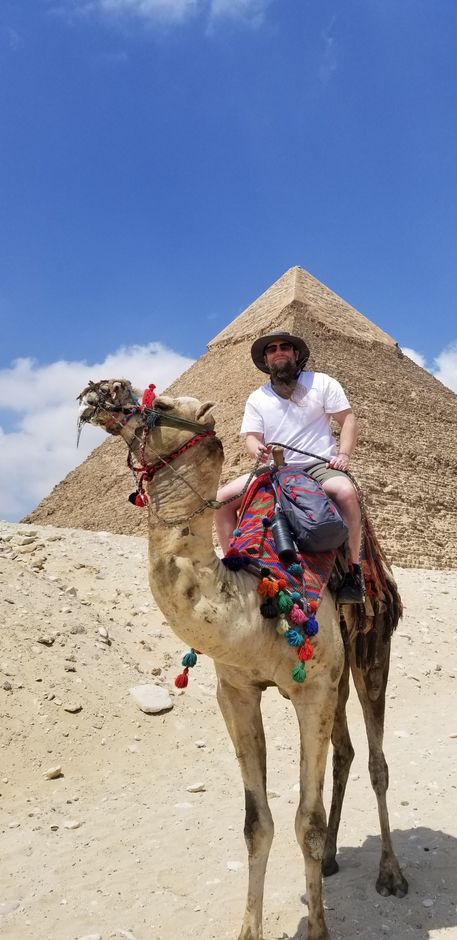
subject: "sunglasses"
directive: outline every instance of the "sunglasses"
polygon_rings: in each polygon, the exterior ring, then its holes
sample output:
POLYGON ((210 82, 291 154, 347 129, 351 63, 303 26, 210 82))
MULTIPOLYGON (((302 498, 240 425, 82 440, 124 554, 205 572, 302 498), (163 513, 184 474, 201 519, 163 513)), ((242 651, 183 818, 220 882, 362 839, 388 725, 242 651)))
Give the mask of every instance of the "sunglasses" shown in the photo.
POLYGON ((281 342, 276 344, 270 344, 266 346, 264 351, 266 355, 267 354, 277 351, 289 351, 294 348, 292 343, 288 342, 281 342))

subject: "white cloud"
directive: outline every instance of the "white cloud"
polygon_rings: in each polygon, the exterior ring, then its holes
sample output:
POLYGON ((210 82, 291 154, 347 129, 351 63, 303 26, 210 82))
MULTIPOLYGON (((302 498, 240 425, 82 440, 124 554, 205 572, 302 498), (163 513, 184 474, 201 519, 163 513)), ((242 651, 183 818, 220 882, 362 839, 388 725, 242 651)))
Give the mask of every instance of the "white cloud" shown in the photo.
POLYGON ((428 365, 425 356, 412 348, 406 347, 402 347, 402 352, 411 359, 419 366, 427 370, 443 384, 453 391, 457 393, 457 342, 454 342, 444 349, 433 361, 433 365, 428 365))
POLYGON ((457 393, 457 341, 446 348, 438 355, 434 361, 434 368, 433 373, 437 379, 452 390, 457 393))
POLYGON ((180 20, 197 11, 200 5, 200 0, 99 0, 99 8, 107 13, 124 14, 132 14, 144 20, 163 19, 172 21, 180 20))
POLYGON ((422 368, 426 368, 426 362, 425 358, 422 354, 411 348, 407 347, 402 347, 401 350, 404 354, 422 368))
POLYGON ((135 345, 121 348, 99 363, 73 362, 61 361, 42 366, 30 359, 18 359, 8 368, 0 370, 0 408, 4 414, 8 412, 15 426, 11 432, 0 428, 0 518, 17 519, 31 510, 72 469, 84 460, 92 450, 106 438, 105 432, 89 427, 84 429, 78 451, 76 447, 77 395, 90 379, 96 380, 113 377, 127 377, 137 387, 144 388, 151 382, 155 383, 159 392, 165 388, 180 374, 191 365, 193 361, 157 343, 151 343, 145 346, 135 345))
POLYGON ((212 23, 223 18, 228 18, 256 26, 263 22, 265 11, 273 0, 57 0, 50 11, 56 14, 71 16, 90 16, 98 13, 110 17, 129 17, 148 23, 177 24, 197 14, 212 23))

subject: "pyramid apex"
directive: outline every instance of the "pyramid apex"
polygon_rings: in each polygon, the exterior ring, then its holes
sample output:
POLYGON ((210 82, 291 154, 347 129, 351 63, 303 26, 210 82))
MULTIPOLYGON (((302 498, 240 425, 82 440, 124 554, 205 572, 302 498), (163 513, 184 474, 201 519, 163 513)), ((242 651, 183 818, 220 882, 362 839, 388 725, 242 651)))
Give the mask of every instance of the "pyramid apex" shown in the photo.
POLYGON ((242 340, 253 339, 262 334, 285 325, 293 314, 293 327, 296 333, 306 336, 308 322, 317 320, 333 331, 370 342, 378 341, 395 347, 395 340, 366 317, 300 266, 295 265, 285 272, 262 294, 225 328, 208 343, 208 349, 229 343, 236 343, 242 340))

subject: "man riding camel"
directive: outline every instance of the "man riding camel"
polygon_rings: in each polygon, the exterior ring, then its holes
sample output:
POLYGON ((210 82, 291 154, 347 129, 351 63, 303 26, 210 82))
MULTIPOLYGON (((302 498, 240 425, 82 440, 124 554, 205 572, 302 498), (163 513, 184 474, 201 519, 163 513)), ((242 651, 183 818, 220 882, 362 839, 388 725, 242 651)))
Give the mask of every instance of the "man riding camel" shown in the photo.
MULTIPOLYGON (((245 438, 247 452, 253 459, 268 462, 271 449, 270 442, 280 442, 284 447, 284 456, 287 463, 300 464, 321 486, 338 507, 348 528, 349 569, 338 591, 337 599, 338 603, 355 603, 363 601, 363 582, 359 564, 361 540, 361 513, 356 490, 346 473, 357 440, 357 422, 343 389, 337 381, 324 373, 303 371, 310 354, 307 345, 301 338, 284 331, 276 331, 256 339, 251 349, 251 356, 257 368, 270 376, 270 380, 253 392, 247 399, 240 432, 245 438), (331 417, 340 425, 339 451, 330 424, 331 417), (288 446, 320 456, 321 460, 288 450, 288 446)), ((237 520, 237 513, 242 499, 239 495, 248 478, 247 474, 227 484, 218 491, 217 498, 222 501, 234 496, 240 497, 220 508, 215 515, 216 530, 222 550, 227 553, 237 520)))

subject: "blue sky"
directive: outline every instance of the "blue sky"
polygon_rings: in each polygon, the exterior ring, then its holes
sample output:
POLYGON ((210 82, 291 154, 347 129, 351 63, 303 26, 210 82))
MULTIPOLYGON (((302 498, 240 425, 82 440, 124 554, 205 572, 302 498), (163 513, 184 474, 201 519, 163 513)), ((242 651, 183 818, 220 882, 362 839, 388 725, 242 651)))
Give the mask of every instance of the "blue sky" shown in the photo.
POLYGON ((42 447, 40 473, 11 497, 7 480, 15 452, 37 454, 39 428, 52 427, 53 408, 59 406, 63 433, 62 400, 72 401, 88 369, 130 365, 134 381, 154 380, 158 366, 164 385, 203 352, 208 341, 290 266, 300 264, 372 319, 450 386, 457 389, 456 263, 457 145, 456 99, 457 5, 448 0, 204 0, 3 0, 0 15, 0 99, 1 131, 0 192, 0 317, 3 327, 0 357, 0 419, 3 460, 0 456, 1 516, 14 517, 30 508, 79 459, 68 442, 62 453, 52 437, 42 447), (61 402, 52 398, 57 373, 63 382, 61 402))

